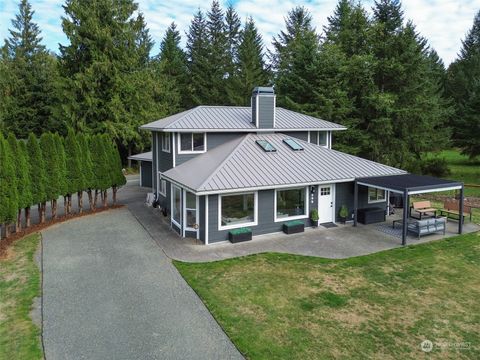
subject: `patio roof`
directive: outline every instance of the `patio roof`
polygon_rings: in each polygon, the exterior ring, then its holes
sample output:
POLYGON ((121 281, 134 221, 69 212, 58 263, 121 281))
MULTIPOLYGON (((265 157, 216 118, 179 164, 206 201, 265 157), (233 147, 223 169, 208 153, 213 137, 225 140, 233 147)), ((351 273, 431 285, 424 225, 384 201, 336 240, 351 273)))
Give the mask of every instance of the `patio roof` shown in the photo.
POLYGON ((410 174, 402 174, 398 175, 378 176, 373 177, 357 178, 356 180, 359 185, 361 185, 378 188, 402 194, 406 192, 410 195, 432 192, 441 191, 453 190, 462 188, 463 184, 462 182, 444 179, 429 176, 410 174))

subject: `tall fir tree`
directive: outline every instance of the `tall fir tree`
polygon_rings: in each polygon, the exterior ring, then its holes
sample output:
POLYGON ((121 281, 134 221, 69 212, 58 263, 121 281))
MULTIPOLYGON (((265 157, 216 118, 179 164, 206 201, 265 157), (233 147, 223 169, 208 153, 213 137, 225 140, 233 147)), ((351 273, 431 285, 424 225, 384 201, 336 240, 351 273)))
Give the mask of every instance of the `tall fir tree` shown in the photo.
POLYGON ((225 13, 225 34, 227 43, 225 75, 225 90, 226 94, 225 103, 229 105, 239 105, 238 100, 239 91, 238 90, 239 54, 238 55, 241 33, 241 22, 237 13, 232 4, 229 4, 225 13))
POLYGON ((0 100, 3 110, 2 120, 6 130, 14 132, 18 138, 27 138, 29 131, 39 135, 44 131, 60 129, 63 124, 54 121, 52 116, 53 110, 57 103, 57 69, 56 58, 47 52, 45 48, 41 43, 40 28, 32 20, 34 13, 30 4, 27 0, 21 0, 19 7, 19 12, 12 21, 12 27, 9 31, 10 35, 5 41, 4 52, 4 71, 8 71, 9 81, 3 92, 4 97, 0 100))
MULTIPOLYGON (((2 133, 0 133, 0 211, 0 224, 4 227, 5 236, 9 237, 11 223, 15 222, 17 218, 18 199, 17 186, 17 180, 13 155, 8 141, 4 137, 2 133)), ((0 233, 0 240, 1 238, 1 231, 0 233)))
POLYGON ((22 225, 21 218, 22 210, 31 205, 32 199, 30 186, 31 187, 28 169, 28 161, 25 143, 23 140, 18 141, 15 137, 13 133, 9 133, 8 140, 11 152, 13 156, 17 188, 18 200, 18 208, 16 225, 17 231, 21 229, 22 225))
POLYGON ((478 105, 480 101, 480 12, 479 10, 474 18, 473 25, 462 42, 462 46, 458 58, 450 65, 447 73, 446 92, 453 103, 454 111, 451 117, 451 123, 454 130, 452 135, 454 144, 462 149, 463 153, 473 158, 480 155, 480 143, 479 139, 480 129, 480 118, 478 105))
POLYGON ((237 52, 238 60, 238 69, 234 84, 234 88, 231 88, 230 95, 236 105, 249 106, 253 88, 257 86, 264 86, 269 84, 269 75, 264 58, 264 48, 262 39, 251 16, 247 20, 240 34, 239 44, 237 52))
MULTIPOLYGON (((47 175, 41 149, 38 140, 33 133, 30 133, 28 137, 27 146, 29 158, 29 171, 32 194, 32 204, 38 204, 39 217, 42 222, 43 209, 42 204, 47 200, 46 191, 46 180, 47 175)), ((30 223, 30 206, 26 208, 27 225, 30 223)))

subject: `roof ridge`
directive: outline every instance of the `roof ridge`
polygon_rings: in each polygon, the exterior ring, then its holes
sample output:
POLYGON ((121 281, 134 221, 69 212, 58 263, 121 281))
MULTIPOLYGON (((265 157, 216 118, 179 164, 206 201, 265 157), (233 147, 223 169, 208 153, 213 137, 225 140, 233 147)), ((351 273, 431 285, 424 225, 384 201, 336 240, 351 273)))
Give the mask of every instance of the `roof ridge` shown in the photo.
POLYGON ((243 144, 251 135, 250 133, 247 133, 241 141, 236 145, 235 149, 228 154, 216 168, 198 187, 199 190, 203 188, 203 186, 215 176, 222 167, 238 150, 243 144))

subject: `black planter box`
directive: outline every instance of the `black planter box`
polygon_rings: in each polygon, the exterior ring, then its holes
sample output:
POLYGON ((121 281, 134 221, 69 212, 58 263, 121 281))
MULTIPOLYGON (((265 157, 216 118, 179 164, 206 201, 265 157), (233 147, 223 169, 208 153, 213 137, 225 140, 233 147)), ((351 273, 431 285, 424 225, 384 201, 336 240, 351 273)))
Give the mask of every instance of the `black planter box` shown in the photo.
POLYGON ((231 232, 229 232, 229 240, 231 243, 235 243, 247 241, 252 240, 252 232, 245 232, 237 234, 235 234, 231 232))
POLYGON ((385 222, 385 210, 381 208, 369 208, 359 209, 357 210, 358 222, 362 223, 363 224, 369 224, 381 222, 385 222))
POLYGON ((287 234, 291 234, 304 232, 304 228, 305 226, 303 222, 301 223, 287 223, 283 224, 283 232, 287 234))

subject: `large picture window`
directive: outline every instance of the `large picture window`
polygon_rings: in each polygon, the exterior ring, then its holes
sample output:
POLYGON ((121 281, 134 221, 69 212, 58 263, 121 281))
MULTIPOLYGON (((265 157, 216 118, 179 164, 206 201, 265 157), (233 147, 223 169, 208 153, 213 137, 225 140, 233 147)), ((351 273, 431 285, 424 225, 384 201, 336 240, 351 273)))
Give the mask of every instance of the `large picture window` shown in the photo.
POLYGON ((172 186, 172 210, 171 217, 172 215, 172 220, 177 226, 181 227, 181 189, 175 186, 172 186))
POLYGON ((179 133, 179 153, 203 152, 207 151, 206 150, 206 133, 179 133))
POLYGON ((386 199, 385 190, 374 188, 369 187, 368 190, 368 203, 385 202, 386 199))
POLYGON ((256 193, 244 193, 246 194, 224 195, 220 196, 219 201, 219 229, 225 229, 239 227, 250 225, 256 225, 257 202, 256 193))
POLYGON ((276 193, 276 221, 279 221, 296 218, 303 218, 307 216, 307 203, 306 194, 307 196, 306 188, 295 188, 297 189, 277 190, 276 193))

